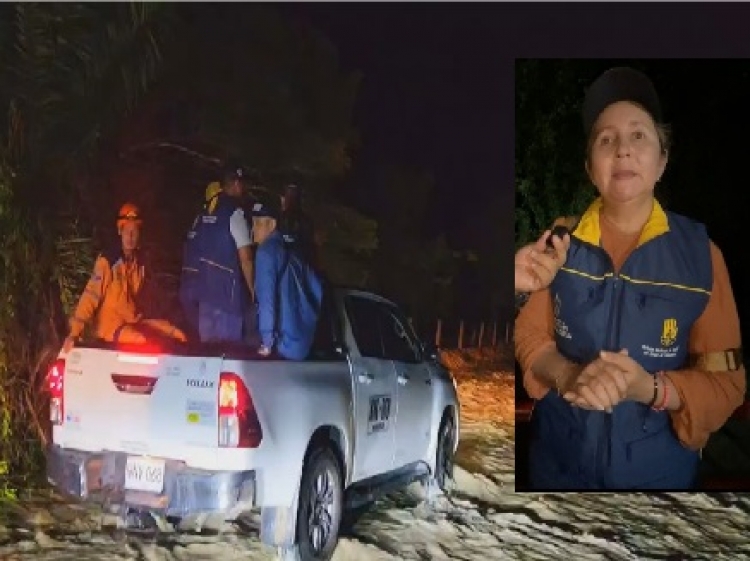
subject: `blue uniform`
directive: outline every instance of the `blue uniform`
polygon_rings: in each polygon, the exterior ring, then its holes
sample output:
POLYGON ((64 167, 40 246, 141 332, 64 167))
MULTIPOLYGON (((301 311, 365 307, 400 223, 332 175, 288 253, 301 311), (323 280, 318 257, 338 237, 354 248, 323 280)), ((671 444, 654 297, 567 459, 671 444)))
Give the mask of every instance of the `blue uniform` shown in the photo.
MULTIPOLYGON (((555 316, 555 337, 559 353, 575 363, 586 364, 596 359, 601 350, 618 351, 624 348, 648 373, 682 368, 687 360, 689 332, 708 303, 713 277, 710 254, 710 242, 704 226, 677 214, 666 212, 656 203, 637 247, 615 275, 610 257, 600 246, 599 214, 600 202, 596 201, 583 216, 573 233, 566 263, 550 286, 555 316)), ((645 404, 624 400, 610 413, 585 410, 571 405, 551 390, 536 404, 533 417, 534 435, 531 445, 530 472, 532 488, 539 489, 689 489, 696 483, 699 453, 683 447, 673 431, 668 412, 655 412, 645 404)))
POLYGON ((261 340, 264 346, 275 351, 284 358, 295 360, 303 360, 308 356, 314 339, 322 296, 322 282, 308 263, 304 261, 294 252, 285 247, 283 235, 278 231, 274 231, 257 249, 255 267, 255 287, 258 304, 258 321, 261 340))
POLYGON ((196 229, 197 250, 199 258, 199 280, 197 284, 199 304, 198 325, 201 341, 209 341, 242 342, 244 320, 249 304, 249 294, 241 267, 236 243, 230 231, 230 218, 240 205, 224 193, 219 193, 213 212, 207 210, 199 217, 196 229))

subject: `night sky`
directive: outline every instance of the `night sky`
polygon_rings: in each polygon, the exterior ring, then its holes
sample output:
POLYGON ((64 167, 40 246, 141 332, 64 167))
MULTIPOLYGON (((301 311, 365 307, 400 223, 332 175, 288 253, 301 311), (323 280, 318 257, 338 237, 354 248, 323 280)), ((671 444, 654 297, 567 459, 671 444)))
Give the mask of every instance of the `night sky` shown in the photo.
POLYGON ((501 131, 509 126, 507 109, 512 103, 512 67, 502 68, 497 56, 498 41, 494 26, 486 17, 487 11, 456 4, 305 4, 285 5, 285 10, 294 17, 307 21, 322 31, 337 48, 342 66, 347 70, 360 70, 364 76, 356 107, 355 124, 362 137, 362 145, 349 180, 357 201, 366 206, 369 192, 385 163, 411 165, 434 173, 436 184, 431 228, 427 235, 448 230, 452 242, 459 247, 477 248, 487 228, 498 228, 508 246, 512 245, 513 185, 499 176, 500 154, 503 148, 501 131), (484 211, 488 202, 503 210, 502 216, 491 216, 484 211))
MULTIPOLYGON (((508 251, 497 256, 501 271, 512 260, 514 187, 513 155, 513 57, 590 56, 671 58, 731 55, 748 43, 738 42, 743 32, 737 20, 748 21, 748 6, 649 5, 459 4, 322 4, 282 5, 291 16, 306 20, 325 33, 338 49, 343 68, 364 73, 354 121, 362 137, 362 146, 348 180, 354 203, 364 209, 380 169, 386 162, 415 164, 435 172, 436 184, 431 233, 448 230, 452 243, 460 247, 480 247, 492 235, 508 251)), ((737 167, 743 160, 738 124, 746 120, 749 81, 743 64, 675 62, 667 60, 651 65, 676 142, 666 180, 670 207, 707 223, 711 236, 723 249, 737 293, 748 282, 742 271, 743 254, 736 240, 737 225, 742 219, 730 193, 747 173, 737 167), (706 189, 712 189, 710 204, 705 204, 706 189)), ((744 325, 750 322, 750 303, 743 293, 737 294, 744 325)), ((589 65, 590 79, 617 59, 589 65)), ((510 295, 510 272, 507 268, 507 290, 510 295)))

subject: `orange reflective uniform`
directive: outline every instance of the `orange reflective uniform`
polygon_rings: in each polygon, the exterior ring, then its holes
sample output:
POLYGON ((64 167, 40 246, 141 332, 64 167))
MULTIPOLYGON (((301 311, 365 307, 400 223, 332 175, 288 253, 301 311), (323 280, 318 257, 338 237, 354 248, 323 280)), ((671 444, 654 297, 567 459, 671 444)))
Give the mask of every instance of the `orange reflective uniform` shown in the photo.
POLYGON ((112 256, 101 255, 97 258, 93 273, 86 286, 74 314, 70 320, 70 335, 75 338, 79 338, 88 324, 92 325, 93 336, 110 342, 114 341, 137 344, 146 342, 148 332, 165 336, 181 341, 186 341, 185 334, 165 320, 141 320, 137 305, 137 297, 143 285, 145 273, 144 266, 138 263, 136 258, 126 260, 120 253, 112 256))

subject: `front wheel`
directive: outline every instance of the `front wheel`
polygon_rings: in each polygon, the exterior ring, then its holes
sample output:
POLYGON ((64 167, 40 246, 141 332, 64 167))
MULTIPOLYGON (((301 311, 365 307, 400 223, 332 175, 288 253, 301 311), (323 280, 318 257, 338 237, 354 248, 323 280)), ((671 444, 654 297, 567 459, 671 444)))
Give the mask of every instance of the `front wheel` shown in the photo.
POLYGON ((455 433, 453 420, 450 416, 446 416, 441 425, 438 437, 436 453, 436 461, 431 483, 444 493, 449 493, 453 485, 454 465, 455 455, 454 451, 455 445, 455 433))
POLYGON ((301 481, 299 494, 296 533, 297 548, 300 561, 329 561, 337 544, 343 509, 343 495, 341 469, 333 453, 329 448, 320 448, 313 451, 306 461, 301 481))

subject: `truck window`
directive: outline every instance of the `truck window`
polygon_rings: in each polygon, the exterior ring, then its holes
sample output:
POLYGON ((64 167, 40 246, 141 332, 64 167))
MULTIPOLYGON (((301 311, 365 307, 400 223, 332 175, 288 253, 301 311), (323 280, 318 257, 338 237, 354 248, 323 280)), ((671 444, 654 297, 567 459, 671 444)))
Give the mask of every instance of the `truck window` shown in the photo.
POLYGON ((384 354, 379 325, 379 304, 372 299, 353 296, 348 296, 345 300, 346 311, 352 327, 353 335, 361 356, 372 358, 384 358, 384 354))
POLYGON ((336 347, 340 345, 340 326, 337 320, 338 316, 333 299, 329 290, 325 289, 323 293, 323 298, 321 304, 321 312, 317 323, 315 336, 309 357, 310 360, 328 361, 337 360, 345 360, 345 357, 336 351, 336 347))
POLYGON ((380 318, 385 358, 406 363, 417 363, 421 361, 421 354, 419 342, 414 333, 407 319, 394 306, 379 304, 380 318))

